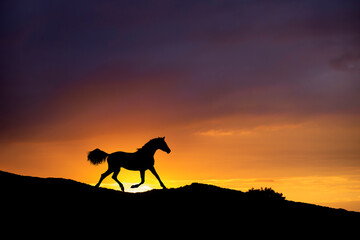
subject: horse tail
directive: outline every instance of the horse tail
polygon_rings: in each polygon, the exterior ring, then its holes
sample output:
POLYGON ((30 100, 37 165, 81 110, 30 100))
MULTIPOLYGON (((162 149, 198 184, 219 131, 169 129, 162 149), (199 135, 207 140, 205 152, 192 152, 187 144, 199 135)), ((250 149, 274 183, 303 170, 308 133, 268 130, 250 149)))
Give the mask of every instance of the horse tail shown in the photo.
POLYGON ((88 159, 93 165, 97 165, 105 161, 108 155, 109 154, 105 152, 97 148, 97 149, 94 150, 88 153, 88 159))

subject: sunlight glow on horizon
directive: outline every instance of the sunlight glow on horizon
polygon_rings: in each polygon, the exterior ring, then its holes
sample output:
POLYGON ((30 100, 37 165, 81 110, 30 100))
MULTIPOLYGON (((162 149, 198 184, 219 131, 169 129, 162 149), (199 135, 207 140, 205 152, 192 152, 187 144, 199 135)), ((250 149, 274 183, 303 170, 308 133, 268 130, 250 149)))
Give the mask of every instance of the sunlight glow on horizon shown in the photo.
MULTIPOLYGON (((195 130, 179 133, 167 130, 169 134, 165 133, 167 142, 172 151, 169 155, 160 151, 155 154, 155 166, 159 175, 168 188, 178 187, 197 182, 216 185, 222 187, 246 191, 251 188, 271 187, 276 191, 283 193, 289 200, 320 204, 325 203, 330 206, 350 206, 354 210, 360 210, 356 205, 345 205, 352 202, 360 202, 360 193, 359 189, 352 187, 360 185, 357 169, 350 171, 346 164, 350 165, 356 163, 356 156, 346 155, 342 151, 357 151, 356 134, 357 128, 347 129, 333 125, 330 131, 328 126, 321 124, 308 124, 264 126, 239 130, 233 134, 218 134, 213 133, 203 135, 195 130), (241 133, 246 130, 246 134, 241 133)), ((87 152, 97 147, 107 152, 122 151, 133 152, 147 141, 139 134, 130 138, 126 135, 105 135, 94 138, 58 142, 20 142, 9 145, 6 150, 0 153, 3 159, 13 159, 4 170, 21 174, 46 177, 64 177, 95 185, 101 175, 107 168, 107 162, 97 166, 90 165, 86 158, 87 152), (25 165, 17 159, 31 159, 31 165, 25 165), (23 152, 18 152, 19 147, 23 152)), ((126 192, 141 192, 153 189, 161 189, 159 184, 148 170, 145 175, 145 184, 138 189, 130 189, 131 185, 140 182, 139 172, 122 169, 118 177, 120 181, 124 183, 126 192)), ((110 176, 104 180, 102 187, 120 190, 118 185, 110 176)))
MULTIPOLYGON (((155 189, 149 186, 149 185, 145 183, 139 187, 137 188, 131 188, 132 185, 136 183, 134 183, 122 182, 123 186, 124 184, 125 192, 134 193, 139 193, 149 191, 155 189)), ((119 185, 116 183, 102 183, 101 186, 103 188, 107 188, 119 191, 121 191, 119 185)), ((92 183, 89 185, 94 185, 97 183, 92 183)))
MULTIPOLYGON (((214 185, 220 187, 238 190, 245 192, 252 188, 261 188, 270 187, 276 191, 284 194, 287 200, 316 204, 321 205, 338 208, 343 204, 343 208, 351 207, 351 210, 356 211, 360 211, 360 206, 355 204, 360 202, 360 198, 359 191, 352 187, 360 184, 360 178, 355 175, 351 176, 318 176, 296 177, 269 179, 246 178, 226 179, 203 179, 181 180, 167 180, 167 188, 176 188, 191 184, 195 182, 214 185)), ((162 189, 154 180, 149 184, 144 184, 137 189, 132 189, 131 187, 132 183, 123 182, 125 188, 125 192, 134 193, 146 192, 155 189, 162 189)), ((103 183, 102 187, 120 191, 119 185, 116 183, 103 183)))

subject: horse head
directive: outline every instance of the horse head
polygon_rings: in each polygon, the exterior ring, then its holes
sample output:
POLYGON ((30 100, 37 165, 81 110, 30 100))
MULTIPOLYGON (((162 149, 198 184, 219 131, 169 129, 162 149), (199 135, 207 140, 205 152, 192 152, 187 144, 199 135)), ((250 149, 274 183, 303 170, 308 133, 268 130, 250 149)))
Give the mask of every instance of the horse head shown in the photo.
POLYGON ((165 137, 162 137, 158 138, 158 149, 159 149, 169 154, 171 151, 171 149, 170 149, 165 141, 165 137))

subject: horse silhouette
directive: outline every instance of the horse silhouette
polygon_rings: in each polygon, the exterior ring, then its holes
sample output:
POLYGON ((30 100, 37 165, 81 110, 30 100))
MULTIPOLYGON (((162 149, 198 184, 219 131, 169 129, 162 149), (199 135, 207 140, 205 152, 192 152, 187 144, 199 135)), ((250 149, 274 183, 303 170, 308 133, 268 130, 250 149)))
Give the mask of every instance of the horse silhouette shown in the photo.
POLYGON ((149 169, 159 182, 162 188, 166 189, 165 185, 164 185, 156 171, 154 167, 154 156, 155 152, 159 149, 169 154, 171 151, 166 142, 165 141, 165 137, 161 137, 152 139, 143 146, 133 153, 122 152, 120 151, 109 154, 99 149, 98 148, 88 153, 88 159, 91 163, 95 165, 99 164, 103 162, 107 159, 108 165, 108 170, 102 174, 99 181, 94 187, 99 187, 102 181, 109 175, 113 173, 112 177, 119 185, 122 191, 124 191, 123 185, 117 178, 121 168, 122 167, 129 170, 136 171, 140 171, 141 181, 139 184, 135 184, 130 187, 132 188, 136 188, 143 184, 145 180, 145 171, 149 169))

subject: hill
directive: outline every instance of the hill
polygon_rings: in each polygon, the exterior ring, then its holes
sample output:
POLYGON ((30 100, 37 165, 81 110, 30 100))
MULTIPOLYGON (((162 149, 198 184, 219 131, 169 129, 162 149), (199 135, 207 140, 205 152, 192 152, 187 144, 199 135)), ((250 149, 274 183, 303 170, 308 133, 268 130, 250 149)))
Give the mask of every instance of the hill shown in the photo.
POLYGON ((256 191, 243 192, 205 184, 194 183, 183 187, 164 190, 153 190, 142 193, 126 193, 109 189, 99 188, 71 180, 58 178, 43 178, 23 176, 0 171, 0 180, 1 206, 8 211, 6 219, 18 223, 23 222, 31 226, 35 218, 44 220, 41 224, 52 224, 59 222, 64 223, 61 219, 66 219, 66 223, 77 223, 88 224, 94 227, 105 222, 119 226, 150 226, 155 227, 170 226, 196 226, 203 225, 212 230, 225 228, 229 231, 240 231, 245 226, 277 226, 292 225, 301 228, 319 228, 319 224, 346 224, 360 223, 360 213, 285 200, 281 195, 274 192, 256 191), (120 219, 116 222, 108 221, 112 218, 120 219))

